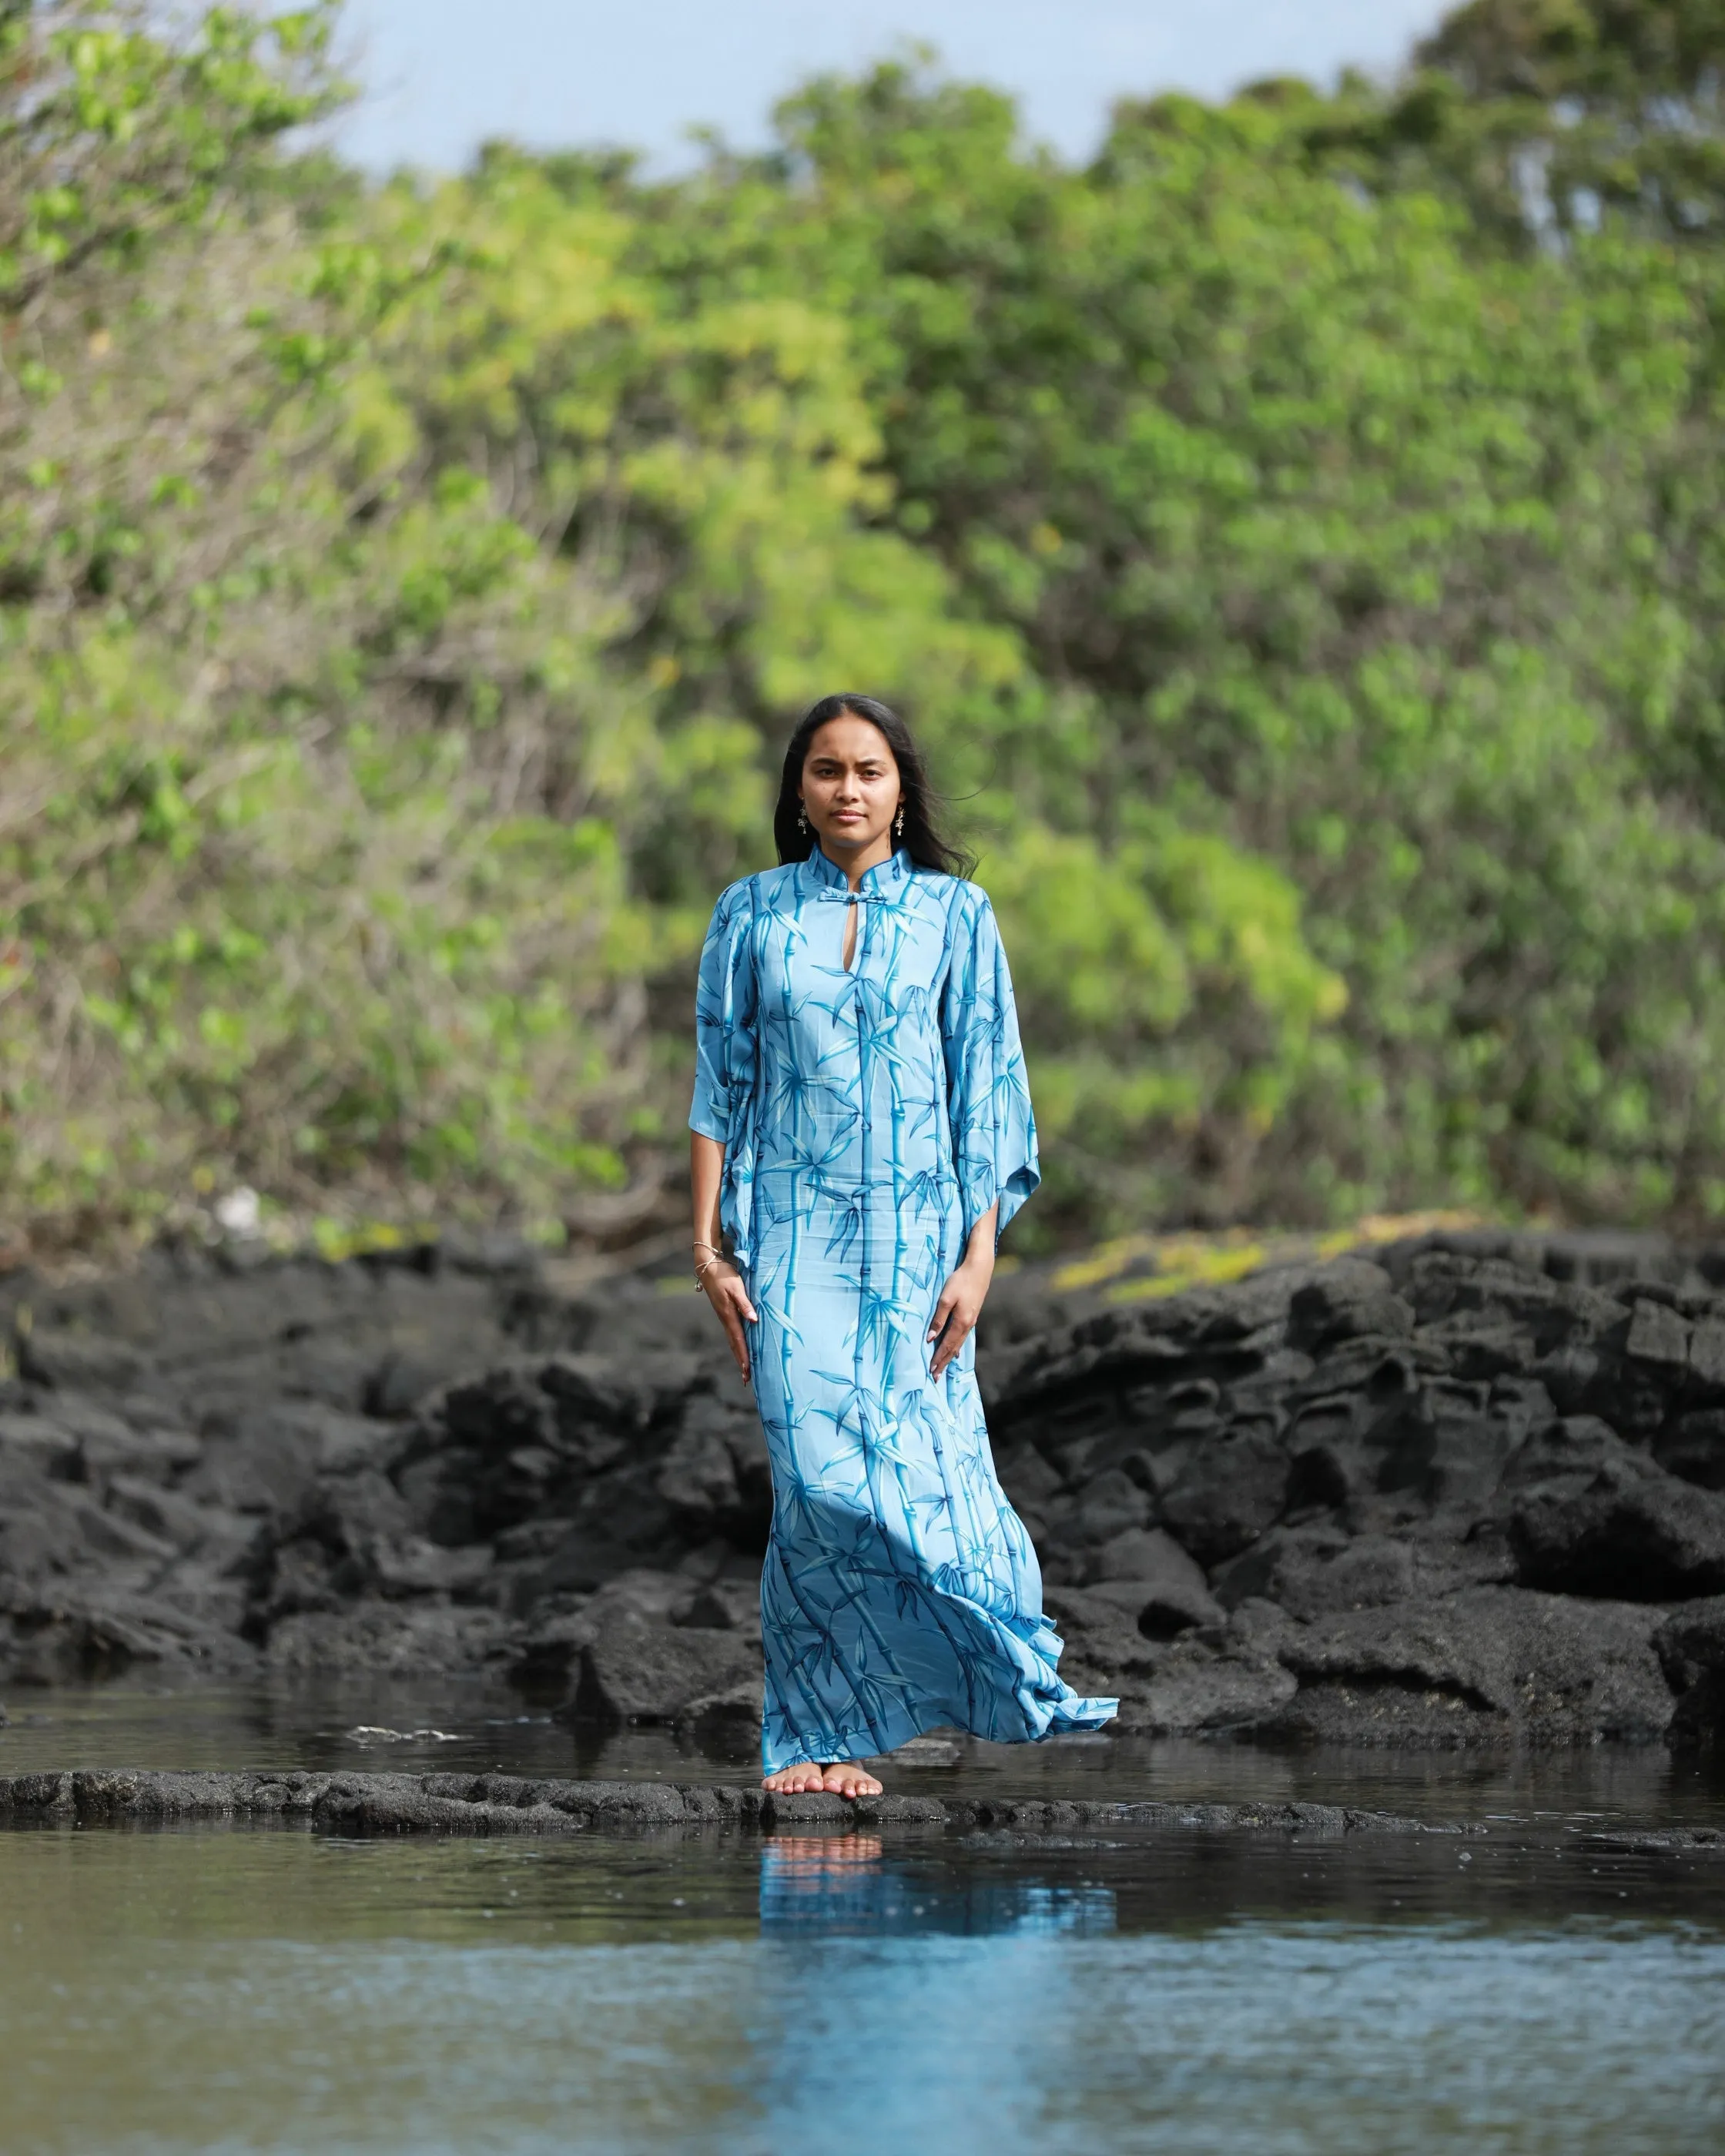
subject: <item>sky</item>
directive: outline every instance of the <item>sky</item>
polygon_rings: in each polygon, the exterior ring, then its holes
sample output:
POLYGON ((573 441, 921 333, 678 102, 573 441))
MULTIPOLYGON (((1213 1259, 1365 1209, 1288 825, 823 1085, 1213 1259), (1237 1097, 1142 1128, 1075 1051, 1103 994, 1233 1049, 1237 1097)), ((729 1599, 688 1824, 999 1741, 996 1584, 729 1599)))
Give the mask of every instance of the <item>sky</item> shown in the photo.
POLYGON ((1113 99, 1178 87, 1211 97, 1266 74, 1297 73, 1326 84, 1344 63, 1387 70, 1447 11, 1430 0, 347 0, 347 69, 366 91, 338 138, 347 154, 377 169, 403 164, 459 169, 482 140, 504 136, 535 147, 624 143, 648 152, 650 171, 670 172, 692 162, 689 129, 712 126, 739 149, 765 141, 772 104, 812 72, 856 69, 917 39, 936 45, 951 71, 1015 93, 1031 136, 1077 159, 1095 149, 1113 99))

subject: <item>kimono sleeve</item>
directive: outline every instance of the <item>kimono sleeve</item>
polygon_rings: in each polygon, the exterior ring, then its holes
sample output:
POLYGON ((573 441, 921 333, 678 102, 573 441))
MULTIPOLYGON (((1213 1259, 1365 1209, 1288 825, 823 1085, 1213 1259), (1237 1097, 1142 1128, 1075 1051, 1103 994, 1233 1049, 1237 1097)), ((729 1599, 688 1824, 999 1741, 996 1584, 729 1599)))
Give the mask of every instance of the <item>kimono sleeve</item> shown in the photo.
POLYGON ((725 891, 715 908, 701 952, 696 1000, 696 1070, 689 1123, 691 1130, 723 1143, 730 1142, 741 1105, 747 1101, 753 1078, 755 1007, 751 925, 753 912, 746 881, 725 891))
POLYGON ((965 1245, 980 1217, 999 1201, 995 1240, 1040 1181, 1035 1132, 1009 973, 995 916, 985 894, 967 885, 952 915, 950 964, 941 1009, 953 1160, 962 1196, 965 1245))

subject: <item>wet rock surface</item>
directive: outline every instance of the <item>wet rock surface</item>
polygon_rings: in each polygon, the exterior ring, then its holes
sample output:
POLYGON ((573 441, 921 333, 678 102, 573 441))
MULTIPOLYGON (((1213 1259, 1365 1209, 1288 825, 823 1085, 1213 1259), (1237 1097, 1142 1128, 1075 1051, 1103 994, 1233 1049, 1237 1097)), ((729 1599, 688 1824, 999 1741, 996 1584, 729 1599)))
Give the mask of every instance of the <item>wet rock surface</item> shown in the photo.
MULTIPOLYGON (((1448 1236, 1135 1302, 1055 1292, 1033 1267, 999 1281, 978 1359, 1001 1480, 1036 1537, 1072 1683, 1122 1697, 1121 1727, 1153 1732, 1409 1746, 1720 1743, 1725 1722, 1725 1266, 1654 1264, 1635 1240, 1448 1236)), ((632 1278, 573 1291, 524 1248, 455 1241, 344 1265, 161 1251, 123 1278, 57 1287, 16 1273, 0 1286, 16 1374, 0 1385, 0 1688, 161 1664, 217 1673, 495 1672, 575 1723, 744 1729, 759 1715, 758 1565, 771 1519, 770 1472, 754 1409, 698 1299, 632 1278)))
POLYGON ((80 1770, 0 1778, 0 1826, 74 1823, 81 1826, 166 1825, 204 1819, 313 1825, 351 1833, 562 1834, 670 1826, 887 1826, 964 1830, 1007 1829, 1026 1834, 1134 1830, 1273 1834, 1327 1840, 1350 1835, 1468 1835, 1481 1830, 1439 1825, 1389 1813, 1315 1803, 1223 1804, 892 1796, 848 1801, 826 1794, 777 1797, 756 1787, 720 1784, 528 1779, 505 1774, 214 1774, 80 1770))

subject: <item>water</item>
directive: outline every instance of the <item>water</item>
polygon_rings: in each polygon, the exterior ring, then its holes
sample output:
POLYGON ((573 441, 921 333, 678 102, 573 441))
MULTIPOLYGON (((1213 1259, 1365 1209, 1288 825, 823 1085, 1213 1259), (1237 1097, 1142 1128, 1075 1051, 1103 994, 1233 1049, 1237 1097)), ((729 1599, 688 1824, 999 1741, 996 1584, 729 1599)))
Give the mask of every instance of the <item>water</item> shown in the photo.
MULTIPOLYGON (((1511 1760, 1259 1753, 1233 1747, 1088 1746, 1024 1753, 967 1748, 956 1769, 893 1778, 904 1788, 1202 1795, 1343 1795, 1439 1817, 1496 1815, 1489 1836, 1305 1843, 1249 1836, 1082 1836, 685 1833, 542 1841, 339 1839, 290 1828, 0 1833, 0 2148, 12 2152, 353 2151, 778 2156, 801 2145, 1023 2156, 1448 2156, 1448 2152, 1677 2156, 1725 2148, 1725 1857, 1599 1852, 1584 1837, 1600 1820, 1720 1820, 1718 1783, 1655 1754, 1511 1760)), ((516 1722, 506 1696, 388 1691, 94 1691, 14 1697, 0 1772, 44 1764, 482 1766, 715 1779, 743 1771, 646 1732, 584 1752, 548 1721, 516 1722), (454 1741, 397 1744, 347 1734, 362 1725, 448 1729, 454 1741)))

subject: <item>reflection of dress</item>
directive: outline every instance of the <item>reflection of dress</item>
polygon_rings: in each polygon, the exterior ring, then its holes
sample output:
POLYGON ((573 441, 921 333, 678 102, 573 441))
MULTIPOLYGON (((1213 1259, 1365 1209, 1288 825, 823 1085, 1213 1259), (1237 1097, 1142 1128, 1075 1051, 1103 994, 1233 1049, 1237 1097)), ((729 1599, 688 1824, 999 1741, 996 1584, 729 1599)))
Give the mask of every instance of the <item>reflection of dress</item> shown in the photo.
POLYGON ((1014 1866, 957 1864, 945 1850, 920 1856, 899 1853, 890 1865, 879 1837, 853 1833, 798 1835, 780 1830, 761 1845, 759 1912, 762 1932, 888 1936, 926 1933, 1106 1934, 1117 1928, 1114 1889, 1090 1879, 1050 1879, 1014 1866))
POLYGON ((1040 1572, 1028 1537, 995 1479, 968 1342, 937 1382, 925 1334, 938 1295, 978 1219, 998 1200, 1002 1229, 1040 1179, 1007 962, 987 897, 975 885, 915 868, 903 850, 865 875, 854 901, 844 874, 815 845, 809 859, 733 884, 718 901, 701 959, 692 1127, 726 1146, 721 1214, 758 1315, 750 1341, 755 1388, 773 1466, 774 1521, 761 1589, 767 1671, 762 1749, 766 1767, 877 1755, 933 1726, 952 1725, 997 1741, 1024 1741, 1107 1721, 1117 1702, 1079 1697, 1055 1674, 1061 1644, 1040 1610, 1040 1572), (850 903, 859 915, 852 968, 841 956, 850 903))

